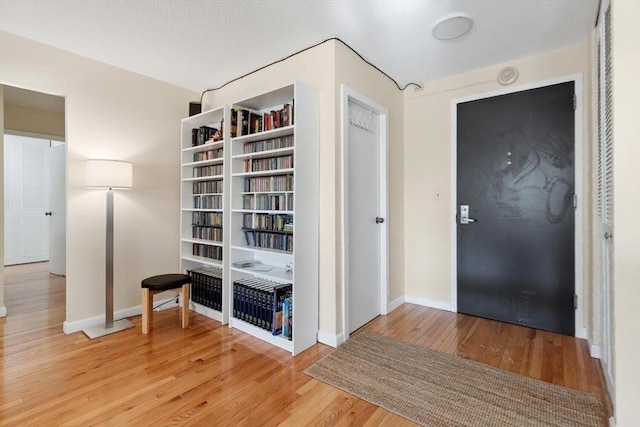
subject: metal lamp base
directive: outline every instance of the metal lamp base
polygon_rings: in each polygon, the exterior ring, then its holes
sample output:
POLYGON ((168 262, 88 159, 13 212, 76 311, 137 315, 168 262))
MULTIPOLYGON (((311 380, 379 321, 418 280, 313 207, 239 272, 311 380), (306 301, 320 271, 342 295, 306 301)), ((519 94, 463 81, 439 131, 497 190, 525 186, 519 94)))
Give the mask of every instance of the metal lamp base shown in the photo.
POLYGON ((112 328, 107 328, 104 326, 98 326, 85 329, 83 332, 89 339, 94 339, 134 327, 134 324, 127 319, 124 319, 113 322, 112 328))

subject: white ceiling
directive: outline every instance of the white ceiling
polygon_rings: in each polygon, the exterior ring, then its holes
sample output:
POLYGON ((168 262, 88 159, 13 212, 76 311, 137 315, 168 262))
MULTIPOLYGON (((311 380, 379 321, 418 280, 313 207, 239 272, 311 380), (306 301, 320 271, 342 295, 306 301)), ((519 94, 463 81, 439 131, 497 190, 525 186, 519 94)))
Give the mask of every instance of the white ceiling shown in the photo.
POLYGON ((331 37, 337 36, 403 86, 411 82, 422 83, 449 75, 585 41, 593 25, 599 0, 190 0, 0 0, 0 29, 186 88, 199 91, 216 86, 331 37), (468 34, 457 40, 438 41, 431 38, 431 27, 442 15, 461 11, 474 18, 474 26, 468 34))

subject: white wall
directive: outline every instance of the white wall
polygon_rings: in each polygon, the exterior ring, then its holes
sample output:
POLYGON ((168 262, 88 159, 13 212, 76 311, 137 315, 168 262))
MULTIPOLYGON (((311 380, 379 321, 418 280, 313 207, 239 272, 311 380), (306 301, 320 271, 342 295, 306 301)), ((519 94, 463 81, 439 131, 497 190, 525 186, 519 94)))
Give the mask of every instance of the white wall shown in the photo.
POLYGON ((640 191, 640 33, 640 2, 616 0, 612 1, 613 44, 613 84, 614 192, 613 269, 614 333, 613 342, 615 378, 614 408, 616 425, 622 427, 638 425, 640 418, 640 370, 637 363, 640 352, 640 322, 638 314, 640 303, 640 191))
MULTIPOLYGON (((507 65, 514 66, 520 71, 519 79, 511 86, 516 86, 579 73, 583 73, 584 110, 583 115, 583 187, 589 189, 591 180, 590 103, 590 45, 586 43, 543 54, 524 58, 427 83, 422 90, 405 90, 405 103, 404 200, 405 204, 404 245, 405 292, 409 296, 420 298, 436 306, 451 307, 452 273, 452 254, 451 227, 455 215, 451 203, 453 188, 451 167, 452 157, 452 99, 491 92, 504 88, 496 82, 497 72, 507 65), (436 201, 435 192, 441 193, 441 201, 436 201)), ((587 191, 582 201, 585 247, 590 245, 591 194, 587 191)), ((583 272, 586 294, 590 294, 591 260, 590 251, 585 251, 583 272)), ((585 312, 589 312, 590 306, 584 303, 585 312)), ((591 317, 585 313, 585 321, 591 317)))
POLYGON ((105 193, 85 188, 85 159, 90 158, 110 158, 131 161, 134 165, 134 190, 127 192, 117 192, 115 199, 115 310, 140 305, 140 279, 150 275, 179 271, 178 240, 180 119, 188 115, 188 101, 196 99, 199 94, 0 31, 0 83, 66 97, 66 138, 68 146, 67 173, 67 322, 73 322, 104 314, 105 240, 105 193))

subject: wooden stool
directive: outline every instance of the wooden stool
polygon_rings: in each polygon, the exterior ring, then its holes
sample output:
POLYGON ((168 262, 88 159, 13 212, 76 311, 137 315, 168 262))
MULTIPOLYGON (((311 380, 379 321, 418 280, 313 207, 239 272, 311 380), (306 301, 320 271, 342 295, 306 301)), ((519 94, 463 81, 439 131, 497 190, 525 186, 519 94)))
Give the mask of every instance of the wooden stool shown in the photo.
POLYGON ((189 325, 189 286, 191 282, 191 278, 187 275, 181 274, 164 274, 147 278, 141 281, 142 293, 142 334, 148 334, 152 326, 153 296, 158 293, 170 290, 179 289, 182 301, 181 320, 182 328, 187 328, 189 325))

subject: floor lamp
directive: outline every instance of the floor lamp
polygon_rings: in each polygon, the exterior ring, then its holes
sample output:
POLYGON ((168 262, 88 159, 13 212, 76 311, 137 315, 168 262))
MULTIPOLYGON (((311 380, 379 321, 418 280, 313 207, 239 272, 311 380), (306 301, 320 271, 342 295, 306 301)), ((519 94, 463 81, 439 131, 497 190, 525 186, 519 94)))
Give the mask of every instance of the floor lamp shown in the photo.
POLYGON ((114 226, 114 217, 113 212, 114 190, 127 190, 132 188, 132 164, 128 162, 109 160, 86 160, 86 184, 88 188, 106 190, 106 275, 105 298, 105 325, 88 328, 82 331, 91 339, 96 338, 124 330, 135 326, 127 319, 118 320, 114 322, 113 294, 114 226))

